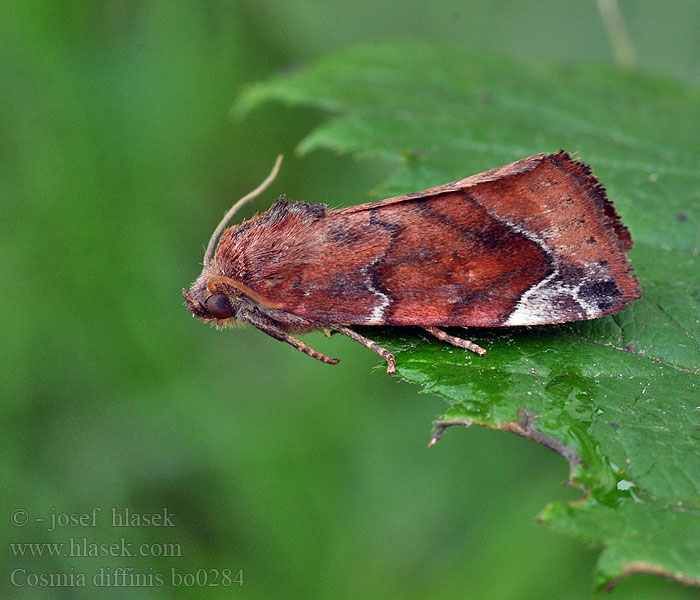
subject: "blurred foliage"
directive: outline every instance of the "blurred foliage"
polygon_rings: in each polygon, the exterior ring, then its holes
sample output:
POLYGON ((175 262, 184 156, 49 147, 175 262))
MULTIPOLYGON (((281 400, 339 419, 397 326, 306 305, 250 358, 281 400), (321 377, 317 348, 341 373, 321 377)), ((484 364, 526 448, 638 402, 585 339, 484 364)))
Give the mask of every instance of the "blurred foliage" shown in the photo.
MULTIPOLYGON (((531 516, 547 501, 577 498, 578 492, 559 487, 568 478, 565 460, 527 440, 474 428, 426 452, 426 423, 439 412, 441 402, 371 370, 375 357, 349 341, 310 336, 309 343, 344 358, 338 368, 320 364, 252 330, 217 332, 192 320, 185 311, 179 290, 195 278, 208 235, 232 201, 256 186, 280 151, 289 157, 271 194, 338 205, 360 202, 389 172, 384 161, 358 162, 318 151, 305 158, 292 158, 293 147, 324 116, 313 110, 269 106, 236 123, 228 119, 230 107, 244 85, 355 41, 393 38, 448 39, 455 44, 532 61, 612 60, 604 30, 593 3, 483 2, 387 3, 169 2, 78 3, 7 0, 0 9, 0 37, 2 41, 0 153, 2 316, 2 501, 4 556, 0 589, 9 598, 94 598, 96 588, 12 586, 8 572, 19 568, 28 573, 94 573, 122 568, 167 577, 164 586, 100 588, 100 598, 229 598, 231 588, 170 585, 169 574, 243 568, 249 597, 435 597, 468 593, 473 598, 588 598, 597 551, 536 526, 531 516), (98 543, 181 544, 180 557, 16 557, 7 542, 64 542, 72 537, 98 543), (111 528, 111 507, 143 513, 173 512, 175 527, 111 528), (47 528, 54 514, 89 512, 103 508, 96 527, 47 528), (27 511, 28 524, 14 527, 9 517, 18 507, 27 511)), ((688 0, 673 6, 621 3, 641 67, 698 82, 697 32, 700 7, 688 0)), ((679 598, 692 593, 670 583, 641 577, 621 583, 615 597, 679 598)))

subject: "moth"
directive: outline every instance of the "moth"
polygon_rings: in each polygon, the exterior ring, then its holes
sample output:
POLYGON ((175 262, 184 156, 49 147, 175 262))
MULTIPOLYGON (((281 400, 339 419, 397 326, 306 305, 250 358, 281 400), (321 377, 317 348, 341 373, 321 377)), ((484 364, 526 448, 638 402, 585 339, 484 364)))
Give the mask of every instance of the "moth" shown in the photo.
POLYGON ((632 272, 626 255, 634 243, 601 184, 587 165, 562 150, 552 154, 538 154, 486 172, 422 191, 331 211, 324 205, 278 199, 268 211, 225 229, 237 210, 267 187, 278 171, 280 156, 270 176, 255 190, 235 204, 215 230, 205 254, 203 272, 183 295, 192 316, 220 327, 244 322, 322 362, 337 365, 338 359, 321 354, 293 336, 316 330, 339 332, 368 347, 386 360, 388 373, 395 373, 395 357, 386 349, 350 328, 354 326, 415 326, 445 342, 484 355, 485 350, 470 341, 445 332, 444 327, 498 327, 543 325, 593 319, 620 311, 642 295, 639 282, 632 272))

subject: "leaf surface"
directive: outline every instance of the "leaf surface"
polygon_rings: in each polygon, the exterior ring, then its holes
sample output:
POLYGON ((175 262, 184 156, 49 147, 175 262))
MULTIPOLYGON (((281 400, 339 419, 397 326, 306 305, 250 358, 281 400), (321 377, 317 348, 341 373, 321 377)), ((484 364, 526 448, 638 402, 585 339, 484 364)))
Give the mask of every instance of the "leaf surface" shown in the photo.
POLYGON ((598 591, 613 585, 619 578, 637 572, 654 573, 700 585, 700 211, 700 92, 695 88, 638 73, 597 66, 560 67, 522 64, 448 48, 389 44, 355 48, 323 59, 291 75, 280 76, 249 88, 236 105, 244 113, 268 99, 330 111, 332 117, 307 135, 298 148, 302 153, 321 148, 372 159, 388 160, 393 166, 391 178, 375 194, 381 197, 411 192, 459 179, 533 154, 562 148, 579 154, 598 174, 637 243, 630 256, 643 288, 643 297, 623 313, 589 322, 535 328, 471 329, 468 337, 489 351, 483 358, 406 331, 366 331, 396 352, 399 376, 446 400, 447 410, 436 426, 435 440, 450 425, 478 424, 512 431, 552 448, 570 460, 572 482, 587 491, 584 500, 568 504, 556 503, 544 508, 540 518, 554 528, 603 546, 597 577, 598 591))

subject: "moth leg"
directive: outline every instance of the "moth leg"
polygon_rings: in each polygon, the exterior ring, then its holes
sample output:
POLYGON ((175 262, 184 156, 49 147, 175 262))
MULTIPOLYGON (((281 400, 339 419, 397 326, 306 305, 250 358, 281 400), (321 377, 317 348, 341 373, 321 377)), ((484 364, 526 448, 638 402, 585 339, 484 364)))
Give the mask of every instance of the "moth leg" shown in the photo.
POLYGON ((486 350, 474 343, 468 340, 450 335, 444 331, 436 327, 423 327, 424 330, 438 339, 454 346, 466 349, 476 353, 481 356, 486 355, 486 350))
POLYGON ((378 354, 387 361, 387 373, 391 374, 395 374, 396 370, 395 361, 393 354, 373 341, 355 332, 347 327, 340 325, 333 325, 332 328, 337 331, 360 343, 378 354))
POLYGON ((339 359, 335 358, 331 358, 315 350, 277 327, 269 323, 251 322, 254 326, 277 340, 288 343, 296 349, 322 362, 333 365, 338 364, 339 359))

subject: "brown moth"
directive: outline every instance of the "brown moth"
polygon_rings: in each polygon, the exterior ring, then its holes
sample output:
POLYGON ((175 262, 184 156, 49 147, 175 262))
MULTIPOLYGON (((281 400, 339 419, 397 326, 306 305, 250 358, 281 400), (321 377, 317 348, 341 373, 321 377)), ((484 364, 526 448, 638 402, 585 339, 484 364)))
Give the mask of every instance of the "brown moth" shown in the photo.
POLYGON ((418 192, 332 211, 324 205, 278 199, 268 211, 238 225, 224 229, 240 206, 259 194, 275 177, 281 157, 262 186, 234 205, 214 233, 204 257, 204 269, 188 291, 182 290, 191 314, 218 327, 245 322, 319 360, 332 364, 338 363, 292 336, 316 330, 337 331, 376 351, 387 361, 389 374, 395 372, 395 359, 389 351, 351 329, 350 325, 417 326, 441 340, 483 355, 486 351, 472 342, 446 333, 441 327, 492 327, 552 324, 596 318, 620 311, 641 296, 639 280, 632 274, 626 255, 633 243, 603 188, 588 166, 561 150, 551 155, 540 154, 461 180, 418 192))

